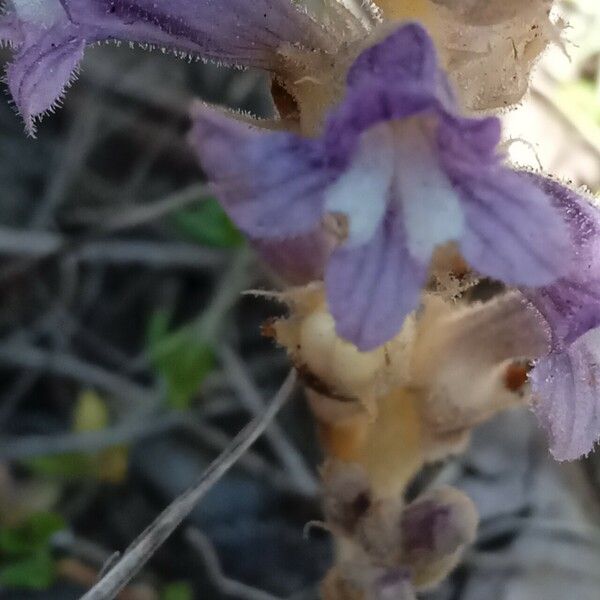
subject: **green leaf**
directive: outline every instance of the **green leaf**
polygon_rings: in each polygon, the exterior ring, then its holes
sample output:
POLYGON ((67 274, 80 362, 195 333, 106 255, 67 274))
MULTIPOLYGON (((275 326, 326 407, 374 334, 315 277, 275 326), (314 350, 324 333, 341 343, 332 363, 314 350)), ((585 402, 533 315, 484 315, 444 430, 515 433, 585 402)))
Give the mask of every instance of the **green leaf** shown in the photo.
POLYGON ((42 589, 46 589, 52 585, 56 576, 56 570, 55 563, 50 552, 49 548, 43 548, 22 559, 10 561, 4 566, 0 567, 0 585, 13 588, 42 589))
POLYGON ((210 198, 193 208, 182 209, 173 214, 172 219, 175 226, 181 234, 195 242, 203 245, 222 248, 239 247, 243 242, 243 237, 214 198, 210 198))
POLYGON ((95 464, 94 456, 80 453, 70 453, 65 454, 46 456, 40 456, 29 459, 23 461, 23 463, 33 474, 47 477, 58 478, 73 479, 94 476, 95 464))
POLYGON ((51 554, 50 545, 51 535, 65 528, 65 523, 61 516, 52 512, 42 512, 33 514, 23 523, 14 527, 0 527, 0 586, 17 588, 42 589, 49 587, 55 580, 55 563, 51 554))
POLYGON ((34 457, 21 462, 32 474, 49 478, 63 480, 88 479, 93 478, 110 483, 119 483, 123 481, 127 473, 128 455, 128 448, 124 446, 115 446, 96 453, 73 453, 58 455, 34 457))
POLYGON ((193 590, 190 584, 181 580, 180 582, 174 582, 169 584, 164 587, 160 596, 160 600, 193 600, 193 590))
POLYGON ((35 552, 46 547, 54 533, 65 528, 65 523, 61 516, 52 512, 40 512, 32 515, 23 523, 15 527, 4 527, 0 528, 0 554, 4 556, 15 557, 22 557, 35 552))
POLYGON ((151 358, 155 368, 164 378, 167 384, 168 402, 171 407, 177 409, 185 409, 189 407, 194 396, 207 375, 213 370, 215 363, 214 351, 211 345, 201 340, 196 339, 192 331, 183 328, 174 333, 168 331, 169 317, 164 311, 159 311, 151 318, 148 329, 148 341, 151 358))
POLYGON ((76 432, 81 432, 98 431, 103 429, 108 426, 110 420, 108 407, 106 401, 96 392, 92 390, 83 390, 79 395, 73 411, 73 430, 76 432))

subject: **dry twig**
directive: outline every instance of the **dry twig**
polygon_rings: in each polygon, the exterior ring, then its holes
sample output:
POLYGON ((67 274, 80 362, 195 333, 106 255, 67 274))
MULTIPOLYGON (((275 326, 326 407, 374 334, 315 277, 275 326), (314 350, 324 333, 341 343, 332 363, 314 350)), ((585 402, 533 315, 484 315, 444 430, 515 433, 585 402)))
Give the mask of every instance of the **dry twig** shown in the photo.
POLYGON ((185 536, 189 542, 198 552, 202 557, 208 576, 217 589, 224 594, 236 597, 245 600, 280 600, 278 597, 266 592, 230 578, 223 573, 218 556, 213 546, 208 537, 195 527, 190 527, 186 529, 185 536))
POLYGON ((198 483, 189 488, 168 506, 146 530, 136 539, 123 556, 93 588, 83 596, 80 600, 112 600, 141 569, 144 565, 194 508, 199 501, 225 474, 262 434, 290 395, 295 385, 296 375, 292 370, 263 414, 251 421, 232 441, 231 445, 208 467, 198 483))

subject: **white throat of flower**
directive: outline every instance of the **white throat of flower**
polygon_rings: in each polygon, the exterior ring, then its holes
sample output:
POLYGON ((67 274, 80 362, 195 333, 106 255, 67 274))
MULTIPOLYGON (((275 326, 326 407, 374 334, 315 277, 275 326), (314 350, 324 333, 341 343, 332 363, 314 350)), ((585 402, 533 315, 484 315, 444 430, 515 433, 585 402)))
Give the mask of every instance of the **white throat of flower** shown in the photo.
POLYGON ((59 0, 11 0, 17 15, 21 20, 28 23, 45 27, 50 27, 56 23, 64 14, 64 10, 59 0))
POLYGON ((461 237, 465 226, 465 219, 459 198, 450 181, 440 166, 434 149, 432 136, 424 119, 417 117, 410 119, 377 125, 363 134, 359 147, 347 171, 327 189, 324 207, 327 213, 341 214, 347 218, 348 226, 345 247, 352 248, 361 246, 370 241, 380 224, 390 203, 397 203, 397 209, 403 214, 409 253, 417 260, 426 264, 437 246, 461 237))

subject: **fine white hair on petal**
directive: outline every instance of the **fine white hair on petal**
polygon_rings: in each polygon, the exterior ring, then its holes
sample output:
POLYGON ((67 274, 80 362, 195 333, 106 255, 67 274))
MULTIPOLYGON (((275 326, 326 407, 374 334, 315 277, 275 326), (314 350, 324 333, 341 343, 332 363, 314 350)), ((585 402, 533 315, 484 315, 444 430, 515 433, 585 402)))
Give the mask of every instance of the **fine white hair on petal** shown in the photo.
POLYGON ((377 126, 363 134, 359 147, 347 171, 328 188, 325 194, 325 211, 329 213, 341 213, 348 218, 348 235, 345 246, 351 248, 362 246, 372 238, 380 224, 385 213, 395 166, 394 131, 388 124, 377 126))
POLYGON ((400 202, 406 221, 407 245, 412 256, 423 263, 427 263, 436 247, 449 241, 456 240, 461 237, 465 227, 465 218, 459 197, 440 165, 425 129, 425 122, 415 118, 398 125, 395 149, 396 154, 395 169, 395 195, 400 202))
POLYGON ((59 0, 11 0, 18 17, 22 20, 29 23, 45 27, 49 27, 53 25, 65 14, 59 0))

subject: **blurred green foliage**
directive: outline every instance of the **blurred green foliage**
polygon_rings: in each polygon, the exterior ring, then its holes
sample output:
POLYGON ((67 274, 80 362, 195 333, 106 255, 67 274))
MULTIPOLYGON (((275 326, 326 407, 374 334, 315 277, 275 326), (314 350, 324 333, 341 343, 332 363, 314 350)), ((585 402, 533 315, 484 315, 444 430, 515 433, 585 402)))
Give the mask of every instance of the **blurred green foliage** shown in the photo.
POLYGON ((167 387, 167 401, 170 407, 177 409, 185 409, 190 407, 193 398, 204 379, 213 370, 215 363, 215 357, 212 345, 198 338, 194 330, 184 327, 174 332, 169 331, 170 315, 165 311, 157 311, 150 320, 148 328, 148 344, 151 358, 155 367, 165 380, 167 387))
POLYGON ((236 228, 221 207, 216 199, 209 198, 193 208, 183 209, 177 212, 171 217, 176 228, 182 235, 195 242, 202 245, 223 248, 231 248, 240 246, 243 242, 243 236, 236 228))
MULTIPOLYGON (((171 315, 164 311, 158 311, 151 317, 147 330, 147 345, 154 368, 164 378, 167 388, 167 403, 171 408, 183 410, 189 408, 196 392, 207 375, 215 368, 215 357, 213 345, 198 335, 197 329, 191 326, 184 326, 177 330, 170 330, 171 315)), ((182 209, 172 215, 171 220, 178 232, 184 237, 200 245, 221 248, 236 248, 244 244, 244 239, 242 235, 232 223, 215 198, 208 198, 192 208, 182 209)))
POLYGON ((31 473, 35 475, 56 478, 75 479, 92 476, 94 469, 94 462, 92 456, 78 453, 70 453, 48 456, 39 456, 28 459, 23 462, 28 468, 31 473))
POLYGON ((0 585, 12 588, 45 589, 54 582, 56 575, 55 562, 51 554, 50 541, 52 534, 65 528, 64 520, 58 514, 51 512, 39 512, 31 515, 26 521, 15 527, 0 527, 0 585))
POLYGON ((191 585, 186 582, 181 581, 171 583, 165 586, 160 596, 160 600, 193 600, 193 591, 191 585))
MULTIPOLYGON (((53 478, 68 479, 94 478, 111 483, 117 483, 123 480, 127 472, 128 450, 123 446, 115 446, 98 452, 90 453, 70 453, 47 456, 37 456, 23 462, 33 474, 53 478)), ((110 417, 106 401, 93 390, 82 390, 75 404, 72 416, 72 430, 76 433, 82 433, 102 430, 110 425, 110 417)))

